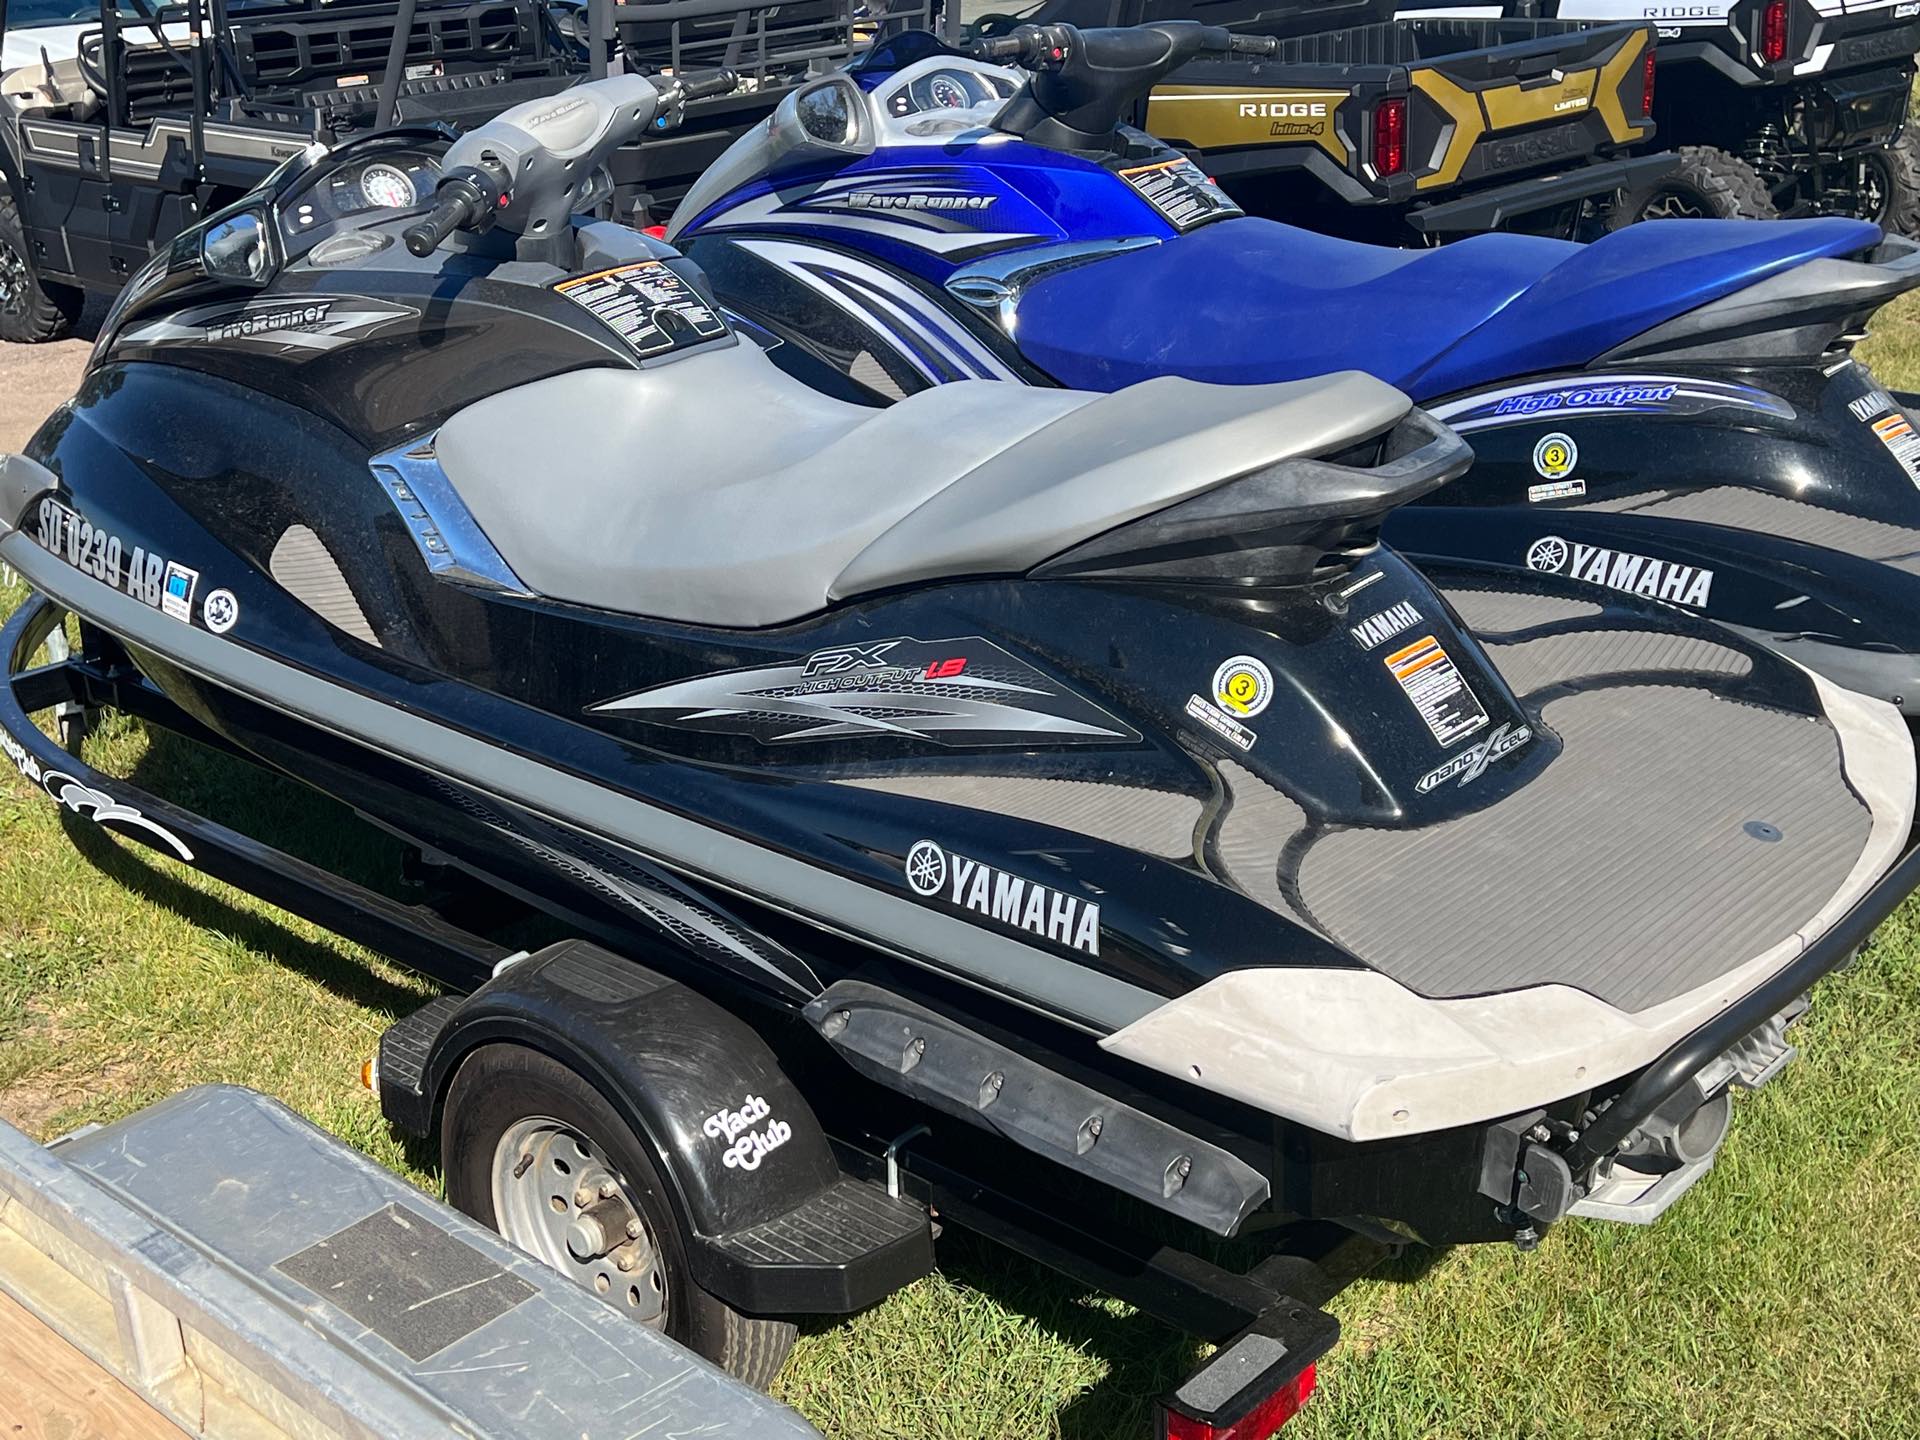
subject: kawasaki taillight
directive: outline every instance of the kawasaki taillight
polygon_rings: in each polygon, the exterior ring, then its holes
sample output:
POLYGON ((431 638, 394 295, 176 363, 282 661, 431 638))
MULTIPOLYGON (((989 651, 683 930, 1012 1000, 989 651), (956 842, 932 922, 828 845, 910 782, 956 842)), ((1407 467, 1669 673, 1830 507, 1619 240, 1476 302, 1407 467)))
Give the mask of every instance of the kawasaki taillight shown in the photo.
POLYGON ((1406 138, 1407 102, 1405 98, 1391 98, 1379 101, 1373 112, 1373 165, 1377 175, 1383 177, 1399 174, 1406 168, 1406 138))
POLYGON ((1786 58, 1788 41, 1787 0, 1768 0, 1762 17, 1761 36, 1761 57, 1767 64, 1776 64, 1786 58))
POLYGON ((1650 118, 1653 112, 1656 77, 1656 51, 1650 47, 1643 58, 1643 94, 1642 115, 1650 118))

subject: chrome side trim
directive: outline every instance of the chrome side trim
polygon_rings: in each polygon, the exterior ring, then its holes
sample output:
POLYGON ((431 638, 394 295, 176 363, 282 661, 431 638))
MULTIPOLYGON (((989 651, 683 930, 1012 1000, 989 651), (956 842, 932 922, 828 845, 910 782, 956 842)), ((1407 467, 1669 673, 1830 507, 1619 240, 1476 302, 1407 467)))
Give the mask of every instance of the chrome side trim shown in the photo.
POLYGON ((430 571, 438 577, 519 595, 535 593, 523 583, 492 544, 457 493, 438 462, 432 437, 374 456, 370 463, 371 471, 395 505, 430 571))
POLYGON ((957 269, 946 281, 946 289, 956 297, 992 316, 1003 331, 1013 334, 1015 313, 1025 289, 1045 276, 1116 255, 1163 243, 1159 237, 1142 236, 1068 242, 982 258, 957 269))

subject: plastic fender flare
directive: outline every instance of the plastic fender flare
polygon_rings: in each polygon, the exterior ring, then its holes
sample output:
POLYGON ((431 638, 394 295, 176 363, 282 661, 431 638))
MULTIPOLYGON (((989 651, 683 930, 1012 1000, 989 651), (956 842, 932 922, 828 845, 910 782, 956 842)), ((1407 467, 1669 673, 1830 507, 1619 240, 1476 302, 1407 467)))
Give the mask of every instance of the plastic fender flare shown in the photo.
POLYGON ((512 1043, 543 1051, 592 1084, 651 1151, 668 1183, 669 1199, 687 1235, 696 1277, 720 1294, 702 1242, 781 1216, 842 1179, 819 1121, 763 1041, 746 1023, 681 983, 585 942, 569 940, 512 965, 463 1000, 437 1003, 421 1014, 437 1022, 418 1073, 418 1088, 388 1071, 384 1041, 380 1100, 390 1120, 408 1133, 425 1136, 436 1126, 454 1075, 468 1054, 488 1043, 512 1043), (751 1139, 777 1125, 789 1131, 776 1147, 758 1151, 751 1139))

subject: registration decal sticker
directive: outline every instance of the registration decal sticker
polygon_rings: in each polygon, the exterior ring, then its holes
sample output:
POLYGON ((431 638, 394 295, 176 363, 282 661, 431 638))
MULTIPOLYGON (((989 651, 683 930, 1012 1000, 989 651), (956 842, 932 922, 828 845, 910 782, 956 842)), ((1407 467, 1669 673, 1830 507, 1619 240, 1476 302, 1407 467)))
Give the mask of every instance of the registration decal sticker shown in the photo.
POLYGON ((1384 657, 1386 666, 1441 745, 1449 747, 1489 724, 1489 717, 1453 661, 1434 636, 1428 635, 1384 657))

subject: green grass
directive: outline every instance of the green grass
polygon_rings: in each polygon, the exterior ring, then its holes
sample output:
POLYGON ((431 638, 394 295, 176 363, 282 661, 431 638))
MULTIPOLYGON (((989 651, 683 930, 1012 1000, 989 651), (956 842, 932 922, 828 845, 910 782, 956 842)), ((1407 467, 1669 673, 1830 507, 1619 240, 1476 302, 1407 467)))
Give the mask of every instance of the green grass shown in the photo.
MULTIPOLYGON (((1674 1212, 1645 1231, 1570 1221, 1530 1257, 1495 1248, 1419 1256, 1334 1302, 1347 1334, 1291 1437, 1557 1437, 1900 1437, 1920 1435, 1920 1269, 1908 1251, 1920 1228, 1920 909, 1911 904, 1883 928, 1853 969, 1823 985, 1798 1037, 1806 1056, 1760 1095, 1743 1098, 1722 1162, 1674 1212)), ((382 959, 60 812, 9 770, 0 776, 0 1114, 42 1137, 125 1114, 188 1084, 224 1079, 264 1089, 430 1191, 439 1183, 431 1149, 401 1144, 356 1079, 382 1028, 429 992, 382 959)), ((1198 1357, 1194 1344, 1110 1300, 1086 1294, 989 1247, 956 1238, 943 1249, 943 1272, 847 1323, 808 1329, 777 1391, 833 1437, 1102 1437, 1139 1434, 1148 1402, 1198 1357)), ((118 719, 88 742, 88 760, 365 879, 384 872, 393 848, 303 791, 118 719)), ((1867 353, 1886 384, 1920 387, 1920 304, 1883 313, 1867 353)), ((0 590, 0 614, 20 601, 18 586, 0 590)))

